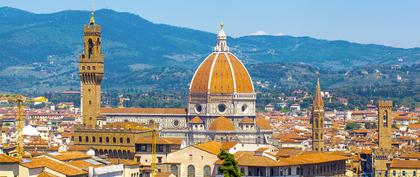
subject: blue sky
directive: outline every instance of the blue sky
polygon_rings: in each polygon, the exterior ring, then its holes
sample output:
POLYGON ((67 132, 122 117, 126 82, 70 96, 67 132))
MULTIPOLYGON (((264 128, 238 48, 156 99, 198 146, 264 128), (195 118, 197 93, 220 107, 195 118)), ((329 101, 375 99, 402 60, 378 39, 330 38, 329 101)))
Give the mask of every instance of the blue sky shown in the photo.
MULTIPOLYGON (((155 23, 161 23, 192 28, 212 32, 217 32, 219 23, 222 19, 225 24, 225 31, 231 36, 242 36, 255 33, 262 34, 304 36, 309 36, 324 39, 341 39, 356 42, 381 44, 399 47, 420 47, 420 0, 414 0, 284 0, 163 0, 95 0, 94 5, 96 9, 106 8, 121 11, 135 13, 155 23)), ((39 13, 47 13, 70 9, 91 10, 91 0, 0 0, 0 6, 8 6, 39 13)))

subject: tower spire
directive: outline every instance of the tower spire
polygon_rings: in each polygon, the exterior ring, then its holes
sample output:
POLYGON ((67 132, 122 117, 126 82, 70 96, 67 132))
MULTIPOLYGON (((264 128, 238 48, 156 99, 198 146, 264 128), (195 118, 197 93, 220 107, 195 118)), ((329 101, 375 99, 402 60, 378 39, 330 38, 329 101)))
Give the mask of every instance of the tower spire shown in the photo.
POLYGON ((217 43, 215 47, 214 46, 214 51, 217 52, 229 52, 229 47, 227 45, 227 37, 224 31, 224 25, 223 20, 220 24, 220 29, 217 35, 217 43))
POLYGON ((317 107, 323 107, 324 105, 322 98, 320 85, 319 76, 317 80, 316 91, 313 103, 313 105, 317 107))
POLYGON ((94 1, 92 0, 92 6, 91 17, 89 22, 89 26, 94 26, 95 25, 94 12, 95 12, 94 5, 94 1))

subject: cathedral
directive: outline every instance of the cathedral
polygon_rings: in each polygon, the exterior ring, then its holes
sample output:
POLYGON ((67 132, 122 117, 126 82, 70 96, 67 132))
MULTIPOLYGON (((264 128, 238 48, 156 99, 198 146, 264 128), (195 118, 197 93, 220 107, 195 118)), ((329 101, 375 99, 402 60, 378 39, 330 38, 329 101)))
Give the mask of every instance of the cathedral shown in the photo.
POLYGON ((101 108, 101 84, 104 74, 104 57, 101 52, 101 27, 95 23, 93 13, 90 22, 84 28, 84 52, 80 57, 81 98, 83 125, 88 128, 99 128, 108 123, 131 122, 146 124, 159 124, 160 137, 182 138, 189 144, 191 144, 213 140, 224 142, 231 141, 246 143, 270 143, 272 132, 269 120, 256 117, 256 95, 252 80, 245 66, 235 55, 231 53, 227 43, 227 36, 224 31, 222 23, 217 36, 217 41, 213 50, 202 62, 195 71, 190 84, 187 108, 101 108))

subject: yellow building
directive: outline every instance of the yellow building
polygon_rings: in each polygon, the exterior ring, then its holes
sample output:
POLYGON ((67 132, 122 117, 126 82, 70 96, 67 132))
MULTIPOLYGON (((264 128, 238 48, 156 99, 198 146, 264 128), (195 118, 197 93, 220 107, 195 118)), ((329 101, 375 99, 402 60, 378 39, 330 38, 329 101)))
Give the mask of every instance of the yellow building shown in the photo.
POLYGON ((420 159, 410 160, 392 159, 391 164, 389 170, 389 176, 399 176, 397 177, 403 176, 412 177, 419 176, 420 174, 420 159))

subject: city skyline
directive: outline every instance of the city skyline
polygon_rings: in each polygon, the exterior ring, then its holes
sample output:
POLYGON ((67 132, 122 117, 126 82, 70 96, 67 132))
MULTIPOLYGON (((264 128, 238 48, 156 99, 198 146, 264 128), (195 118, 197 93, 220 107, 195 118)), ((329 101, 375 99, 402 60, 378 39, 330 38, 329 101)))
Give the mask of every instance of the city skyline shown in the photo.
MULTIPOLYGON (((319 1, 315 2, 305 1, 268 1, 261 3, 254 1, 241 2, 235 1, 226 2, 218 1, 207 2, 181 1, 130 1, 124 0, 120 2, 110 1, 94 1, 95 10, 105 8, 123 12, 135 13, 155 23, 160 23, 196 29, 211 32, 217 31, 217 24, 224 21, 229 34, 235 37, 250 35, 260 35, 264 34, 275 35, 308 36, 321 39, 334 40, 345 40, 353 42, 368 44, 377 44, 407 48, 420 46, 419 37, 420 24, 416 18, 420 13, 415 7, 419 7, 419 2, 413 1, 406 1, 405 3, 376 1, 336 2, 319 1)), ((0 5, 17 8, 37 13, 51 13, 66 10, 92 10, 92 2, 87 3, 81 0, 71 1, 57 1, 46 0, 38 3, 28 0, 13 1, 5 0, 0 5)))

